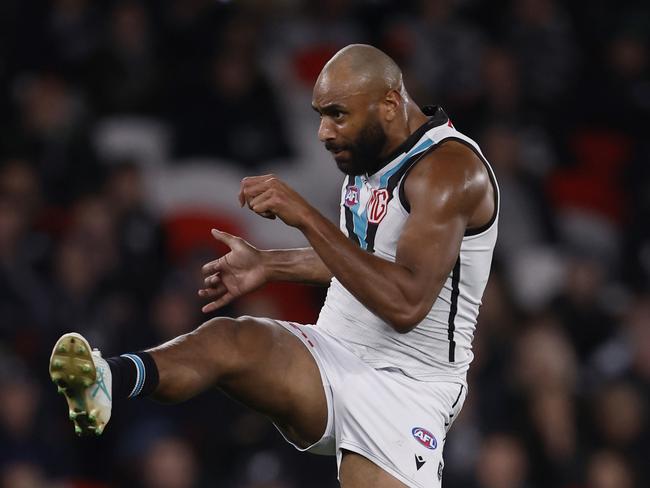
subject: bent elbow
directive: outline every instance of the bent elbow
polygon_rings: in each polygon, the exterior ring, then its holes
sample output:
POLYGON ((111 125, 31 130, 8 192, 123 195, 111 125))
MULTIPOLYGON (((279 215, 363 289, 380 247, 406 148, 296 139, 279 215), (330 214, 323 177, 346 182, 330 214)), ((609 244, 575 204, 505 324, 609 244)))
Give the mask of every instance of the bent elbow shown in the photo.
POLYGON ((426 316, 427 311, 423 311, 413 308, 415 309, 405 310, 401 311, 394 316, 390 322, 393 329, 400 334, 406 334, 414 329, 423 321, 426 316))

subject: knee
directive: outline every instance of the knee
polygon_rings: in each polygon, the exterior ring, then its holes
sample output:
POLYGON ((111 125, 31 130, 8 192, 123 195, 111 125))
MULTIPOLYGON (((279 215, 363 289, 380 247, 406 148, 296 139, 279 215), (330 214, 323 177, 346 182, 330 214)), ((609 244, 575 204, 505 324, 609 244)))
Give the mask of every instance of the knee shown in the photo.
POLYGON ((246 318, 236 319, 220 317, 208 321, 193 331, 170 341, 150 351, 158 367, 160 381, 154 398, 165 403, 175 403, 185 400, 210 387, 217 385, 225 385, 245 372, 255 363, 255 344, 260 342, 256 339, 256 324, 254 319, 246 318))
POLYGON ((196 329, 188 334, 188 338, 206 346, 213 346, 226 348, 229 350, 238 350, 245 346, 253 337, 252 330, 254 326, 255 319, 245 316, 237 318, 223 317, 216 317, 205 322, 196 329))
POLYGON ((259 320, 244 316, 236 319, 225 317, 219 317, 207 321, 190 334, 195 342, 206 351, 205 357, 209 358, 218 371, 221 378, 238 373, 254 362, 256 357, 265 347, 269 347, 267 336, 262 330, 266 327, 261 324, 259 320))
POLYGON ((232 340, 236 332, 235 328, 239 320, 227 317, 216 317, 205 322, 193 331, 187 334, 188 339, 207 346, 211 345, 220 344, 232 340))

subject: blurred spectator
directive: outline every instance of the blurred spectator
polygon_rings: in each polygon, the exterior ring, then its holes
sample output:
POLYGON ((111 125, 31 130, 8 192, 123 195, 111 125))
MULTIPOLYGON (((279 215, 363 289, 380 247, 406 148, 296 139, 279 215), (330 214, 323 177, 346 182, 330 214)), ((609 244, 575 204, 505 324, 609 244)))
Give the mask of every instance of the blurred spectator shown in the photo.
POLYGON ((440 101, 449 105, 452 115, 457 107, 462 108, 474 100, 479 91, 479 77, 482 53, 482 40, 479 31, 472 25, 461 18, 457 13, 459 3, 452 0, 418 0, 415 13, 390 22, 385 29, 384 40, 388 52, 404 70, 404 77, 412 97, 420 103, 425 104, 440 101))
POLYGON ((502 434, 495 434, 487 437, 483 440, 477 466, 477 488, 524 488, 529 486, 527 474, 529 461, 523 447, 517 439, 511 436, 502 434))
POLYGON ((566 283, 561 292, 551 304, 563 326, 582 361, 586 361, 596 349, 600 346, 610 337, 614 330, 614 321, 604 295, 604 287, 605 271, 602 264, 598 260, 583 256, 576 256, 568 259, 567 264, 566 283))
POLYGON ((142 488, 198 488, 205 485, 200 484, 197 461, 190 447, 183 439, 170 437, 171 438, 162 438, 154 441, 145 454, 142 475, 142 488))
POLYGON ((128 289, 120 289, 117 285, 120 255, 115 232, 115 221, 106 201, 98 195, 79 201, 75 207, 71 223, 60 243, 54 258, 53 267, 56 303, 54 322, 58 330, 79 330, 93 338, 101 347, 110 349, 120 335, 121 328, 134 320, 133 300, 138 297, 128 296, 128 289))
POLYGON ((214 49, 214 54, 208 61, 200 85, 193 91, 176 94, 172 115, 172 120, 176 128, 176 153, 178 157, 211 156, 235 163, 242 167, 252 169, 269 160, 289 157, 291 153, 282 118, 270 84, 261 70, 257 58, 257 29, 252 19, 235 17, 223 26, 222 38, 214 49))
MULTIPOLYGON (((271 63, 266 63, 265 67, 273 76, 278 88, 285 89, 289 86, 305 90, 311 95, 313 84, 323 66, 332 55, 339 49, 350 43, 363 42, 367 36, 361 24, 354 16, 354 3, 343 0, 325 0, 318 2, 286 2, 287 8, 280 9, 280 13, 271 16, 267 34, 268 40, 268 57, 271 63)), ((290 102, 292 97, 285 94, 286 100, 290 102)), ((310 110, 309 106, 304 110, 310 110)))
POLYGON ((587 467, 587 485, 590 488, 633 488, 635 485, 634 477, 629 467, 623 458, 611 451, 601 451, 592 456, 587 467))
POLYGON ((528 413, 527 422, 531 427, 528 436, 528 449, 535 462, 531 469, 531 477, 538 484, 544 486, 569 486, 580 479, 578 468, 581 461, 578 440, 578 429, 576 411, 576 403, 570 389, 549 389, 541 387, 528 397, 528 413))
POLYGON ((575 100, 574 119, 588 125, 594 125, 615 130, 621 130, 638 137, 641 133, 642 121, 647 119, 650 114, 650 84, 648 80, 650 66, 648 62, 648 42, 647 29, 639 26, 649 19, 647 9, 629 13, 626 20, 620 20, 621 16, 614 16, 608 30, 610 33, 599 46, 599 50, 591 54, 599 60, 587 66, 583 76, 581 87, 575 100))
POLYGON ((52 422, 43 418, 44 404, 39 386, 33 377, 29 375, 21 362, 14 357, 0 357, 0 365, 2 369, 0 376, 0 472, 8 484, 1 484, 8 487, 19 486, 31 487, 29 480, 36 486, 50 486, 46 483, 47 475, 60 473, 58 468, 72 464, 65 458, 70 456, 70 450, 63 444, 59 449, 52 451, 48 443, 51 430, 48 424, 52 422))
POLYGON ((97 164, 89 142, 83 103, 80 97, 62 77, 49 73, 44 73, 16 81, 16 106, 18 110, 18 118, 16 126, 10 127, 8 134, 2 134, 6 139, 3 149, 9 153, 26 155, 37 171, 46 197, 49 202, 56 204, 67 204, 82 193, 96 188, 101 176, 101 169, 97 164))
POLYGON ((25 330, 16 329, 16 324, 21 324, 26 329, 36 327, 45 328, 51 312, 51 299, 47 286, 36 269, 39 264, 43 264, 45 250, 43 244, 34 233, 30 233, 29 208, 22 204, 18 197, 0 195, 0 297, 0 336, 6 339, 14 338, 25 330))
POLYGON ((507 126, 490 125, 482 136, 483 147, 486 156, 493 165, 498 178, 501 197, 500 208, 500 232, 497 252, 507 266, 518 253, 538 244, 548 242, 550 233, 547 218, 548 206, 543 189, 535 174, 530 171, 523 162, 524 158, 524 141, 516 130, 507 126))
POLYGON ((577 55, 574 45, 573 32, 570 20, 560 3, 553 0, 516 0, 513 4, 513 17, 508 29, 508 41, 516 55, 521 71, 524 91, 532 102, 541 105, 565 96, 575 75, 577 55))
POLYGON ((286 480, 282 479, 281 474, 282 468, 281 463, 276 454, 269 452, 260 452, 252 456, 248 464, 246 472, 248 480, 243 486, 246 488, 294 488, 293 484, 286 480))
POLYGON ((579 374, 577 357, 573 348, 556 319, 550 316, 540 316, 531 320, 526 329, 521 334, 516 343, 517 351, 516 362, 513 371, 517 385, 525 392, 532 393, 542 390, 549 390, 574 391, 579 374))
POLYGON ((638 390, 630 383, 615 383, 604 388, 596 395, 597 402, 594 406, 594 423, 597 445, 610 448, 621 454, 629 465, 639 473, 648 471, 647 462, 647 456, 650 446, 648 436, 647 414, 648 410, 647 399, 643 398, 638 390))
POLYGON ((28 461, 16 461, 6 465, 2 471, 0 479, 2 486, 8 488, 54 488, 57 486, 46 481, 46 477, 42 470, 39 466, 28 461))
POLYGON ((159 87, 156 81, 161 74, 155 59, 155 47, 147 14, 143 6, 135 1, 125 1, 117 4, 111 11, 106 44, 96 51, 88 64, 88 83, 91 89, 93 107, 101 114, 114 113, 147 113, 160 111, 157 98, 159 87))
POLYGON ((15 201, 19 206, 30 224, 33 223, 33 219, 38 216, 38 212, 43 202, 42 191, 39 182, 37 173, 28 161, 17 159, 12 159, 5 162, 0 171, 0 193, 5 196, 15 201))
POLYGON ((11 365, 8 361, 3 361, 3 366, 13 366, 15 378, 11 378, 5 373, 2 379, 2 405, 0 409, 0 426, 3 440, 2 458, 7 459, 18 450, 27 450, 26 454, 36 455, 45 453, 37 451, 44 446, 39 446, 35 419, 39 411, 40 401, 40 392, 34 383, 21 372, 20 367, 16 364, 11 365))
POLYGON ((524 122, 527 115, 524 111, 524 107, 520 75, 513 53, 504 48, 494 45, 483 49, 483 55, 480 59, 480 90, 474 104, 467 107, 456 116, 468 130, 476 130, 490 124, 509 126, 513 127, 524 122))
POLYGON ((113 167, 106 183, 106 197, 115 221, 115 232, 117 236, 122 276, 120 283, 120 287, 129 291, 141 299, 146 299, 152 296, 156 283, 160 282, 165 259, 165 240, 161 225, 147 203, 142 173, 137 165, 127 161, 113 167))
POLYGON ((50 45, 48 46, 53 52, 54 57, 52 61, 72 74, 78 74, 78 71, 101 41, 101 12, 96 4, 88 0, 55 0, 52 4, 47 23, 50 45))
POLYGON ((600 382, 624 378, 631 380, 646 393, 650 390, 650 298, 646 295, 639 295, 629 300, 624 317, 616 332, 612 334, 608 341, 599 348, 594 354, 590 365, 596 378, 600 382))
POLYGON ((199 305, 194 295, 189 296, 180 289, 171 289, 161 292, 160 295, 154 298, 152 314, 152 319, 157 336, 155 341, 160 343, 165 342, 183 334, 190 332, 200 324, 200 318, 197 312, 199 305))

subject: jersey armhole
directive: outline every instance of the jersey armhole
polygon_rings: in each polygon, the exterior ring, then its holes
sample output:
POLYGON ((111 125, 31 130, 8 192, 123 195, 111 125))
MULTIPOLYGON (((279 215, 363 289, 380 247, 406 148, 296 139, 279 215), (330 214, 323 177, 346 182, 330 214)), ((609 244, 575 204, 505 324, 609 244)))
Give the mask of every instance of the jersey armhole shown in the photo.
MULTIPOLYGON (((426 151, 426 153, 436 148, 441 144, 448 141, 452 141, 460 143, 469 148, 483 163, 487 171, 494 194, 494 211, 489 221, 482 226, 465 230, 464 236, 474 236, 486 231, 494 224, 498 213, 499 203, 499 193, 495 177, 490 165, 480 152, 471 144, 460 138, 451 136, 441 140, 426 151)), ((398 193, 401 205, 405 209, 407 213, 410 213, 410 205, 405 193, 405 181, 409 173, 421 158, 418 158, 406 171, 399 184, 399 188, 398 193)))
POLYGON ((410 172, 417 164, 420 161, 428 154, 434 151, 444 140, 444 138, 441 142, 435 143, 430 147, 424 151, 416 158, 411 162, 399 181, 398 188, 398 194, 399 200, 402 206, 407 213, 410 213, 410 203, 409 203, 405 193, 404 184, 406 178, 410 172))

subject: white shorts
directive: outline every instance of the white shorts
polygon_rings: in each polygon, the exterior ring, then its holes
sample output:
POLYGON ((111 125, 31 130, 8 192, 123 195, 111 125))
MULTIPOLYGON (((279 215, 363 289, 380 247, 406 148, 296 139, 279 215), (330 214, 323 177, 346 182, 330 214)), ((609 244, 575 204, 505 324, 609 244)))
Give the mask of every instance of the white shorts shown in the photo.
POLYGON ((423 382, 407 376, 399 369, 374 369, 345 348, 339 340, 314 326, 276 321, 302 341, 313 356, 319 368, 327 399, 328 419, 325 433, 317 443, 303 450, 287 439, 297 449, 317 454, 336 455, 339 469, 343 450, 353 451, 367 458, 409 487, 424 488, 440 487, 444 463, 442 453, 447 431, 463 405, 467 392, 466 385, 461 382, 423 382))

